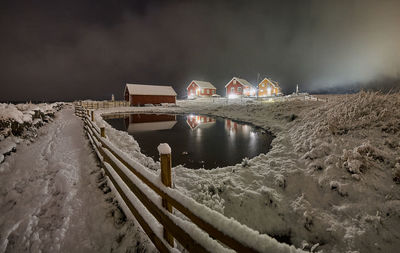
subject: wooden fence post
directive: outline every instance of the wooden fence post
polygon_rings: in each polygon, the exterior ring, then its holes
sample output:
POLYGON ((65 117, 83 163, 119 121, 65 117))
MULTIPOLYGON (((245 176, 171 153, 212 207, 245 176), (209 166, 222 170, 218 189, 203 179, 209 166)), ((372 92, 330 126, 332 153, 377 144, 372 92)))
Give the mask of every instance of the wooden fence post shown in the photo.
POLYGON ((105 139, 105 127, 103 126, 100 127, 101 137, 104 137, 105 139))
POLYGON ((94 121, 94 111, 92 109, 91 114, 91 121, 94 121))
MULTIPOLYGON (((170 146, 166 143, 161 143, 158 147, 159 155, 160 153, 161 169, 161 180, 164 185, 168 187, 172 187, 172 176, 171 169, 172 165, 171 158, 171 150, 170 146)), ((167 231, 165 227, 163 229, 164 234, 164 238, 173 248, 174 246, 174 239, 171 234, 167 231)), ((168 203, 166 199, 162 198, 162 205, 164 208, 168 210, 168 212, 172 213, 172 204, 168 203)))

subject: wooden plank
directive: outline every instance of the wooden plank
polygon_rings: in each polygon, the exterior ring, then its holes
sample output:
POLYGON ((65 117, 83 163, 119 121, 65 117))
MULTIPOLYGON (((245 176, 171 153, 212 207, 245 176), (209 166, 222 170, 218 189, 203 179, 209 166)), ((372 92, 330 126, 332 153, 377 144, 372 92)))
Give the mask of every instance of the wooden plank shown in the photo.
MULTIPOLYGON (((139 212, 129 200, 126 195, 120 187, 107 169, 104 165, 104 163, 103 162, 103 167, 107 175, 123 200, 142 228, 159 251, 165 253, 163 252, 169 253, 170 251, 169 249, 159 237, 155 234, 151 228, 140 214, 139 212)), ((106 163, 107 162, 108 164, 109 158, 105 154, 101 147, 98 147, 95 142, 94 144, 97 148, 100 153, 103 157, 106 163)))

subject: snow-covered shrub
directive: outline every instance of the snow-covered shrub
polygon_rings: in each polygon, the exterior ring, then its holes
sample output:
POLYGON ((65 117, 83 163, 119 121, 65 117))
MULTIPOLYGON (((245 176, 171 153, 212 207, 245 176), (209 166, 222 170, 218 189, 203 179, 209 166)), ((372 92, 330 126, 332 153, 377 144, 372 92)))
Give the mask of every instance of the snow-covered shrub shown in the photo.
POLYGON ((364 172, 369 168, 379 167, 379 163, 383 163, 385 160, 387 155, 383 151, 379 150, 371 145, 369 141, 356 147, 352 150, 344 150, 341 159, 343 162, 342 166, 348 171, 353 174, 360 174, 364 172))
POLYGON ((313 148, 302 157, 305 159, 309 159, 314 160, 314 159, 327 156, 330 152, 330 148, 328 144, 326 143, 317 143, 315 147, 313 148))
POLYGON ((344 189, 342 184, 337 181, 332 181, 331 180, 330 185, 331 190, 337 191, 338 192, 340 196, 344 197, 348 195, 348 194, 344 189))
POLYGON ((249 165, 249 160, 246 156, 242 161, 241 165, 243 166, 241 167, 248 167, 249 165))
POLYGON ((285 177, 281 174, 277 174, 276 176, 275 174, 275 185, 276 185, 281 188, 285 189, 286 187, 287 182, 286 181, 285 177))
POLYGON ((54 116, 56 111, 60 110, 63 107, 64 103, 42 104, 36 105, 28 103, 29 104, 19 104, 15 105, 11 104, 0 104, 0 134, 6 137, 12 134, 16 136, 22 135, 26 131, 24 130, 30 129, 33 124, 37 128, 43 124, 39 121, 49 122, 54 116))
POLYGON ((326 117, 325 121, 327 129, 334 134, 345 134, 350 130, 368 127, 371 126, 379 126, 383 122, 389 122, 382 127, 383 131, 397 132, 400 120, 400 113, 396 110, 388 110, 388 108, 400 108, 400 100, 398 95, 392 94, 383 94, 376 92, 365 92, 363 91, 353 95, 346 96, 338 101, 334 101, 333 103, 329 103, 325 106, 330 107, 326 112, 327 117, 326 117))
POLYGON ((222 213, 224 212, 224 199, 219 196, 221 195, 219 195, 222 190, 221 186, 216 186, 212 184, 204 183, 202 183, 198 185, 198 189, 199 193, 194 197, 196 201, 209 207, 212 209, 222 213))

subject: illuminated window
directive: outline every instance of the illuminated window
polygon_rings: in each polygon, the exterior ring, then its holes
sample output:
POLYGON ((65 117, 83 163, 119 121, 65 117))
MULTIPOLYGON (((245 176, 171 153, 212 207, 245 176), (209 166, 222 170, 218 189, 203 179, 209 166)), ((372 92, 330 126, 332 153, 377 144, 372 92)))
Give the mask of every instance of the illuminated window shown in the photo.
POLYGON ((209 94, 209 90, 207 88, 206 90, 206 94, 209 94))
POLYGON ((238 87, 237 90, 239 92, 241 92, 242 91, 242 87, 238 87))
POLYGON ((236 80, 233 80, 233 84, 236 84, 236 80))
POLYGON ((231 92, 235 92, 235 88, 233 87, 231 87, 231 92))
POLYGON ((261 83, 261 87, 265 87, 265 86, 264 82, 262 85, 261 83))

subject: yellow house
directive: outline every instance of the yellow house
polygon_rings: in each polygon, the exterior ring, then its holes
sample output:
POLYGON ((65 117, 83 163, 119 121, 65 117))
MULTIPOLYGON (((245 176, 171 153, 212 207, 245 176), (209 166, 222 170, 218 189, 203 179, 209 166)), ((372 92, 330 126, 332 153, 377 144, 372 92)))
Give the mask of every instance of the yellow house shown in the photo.
POLYGON ((265 78, 258 84, 258 95, 259 97, 274 96, 280 95, 282 94, 281 89, 278 83, 278 82, 270 80, 271 79, 265 78))

